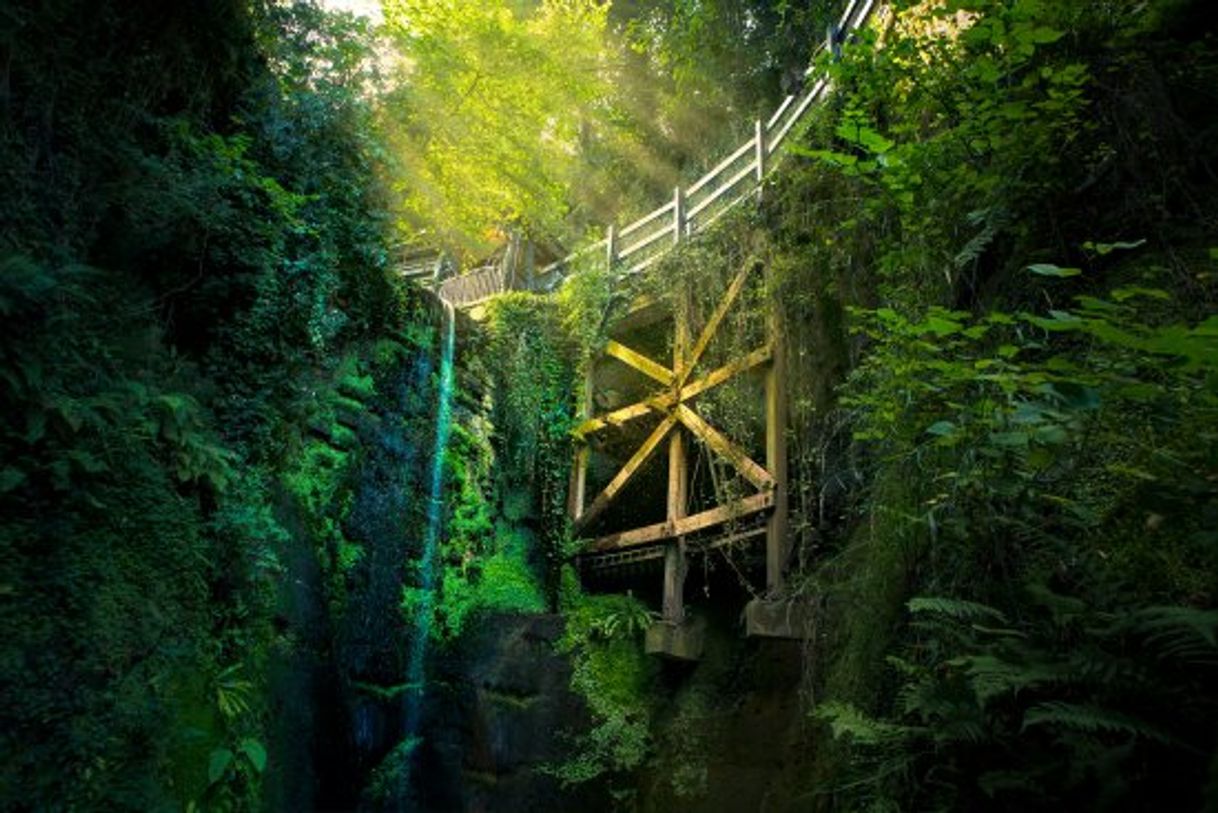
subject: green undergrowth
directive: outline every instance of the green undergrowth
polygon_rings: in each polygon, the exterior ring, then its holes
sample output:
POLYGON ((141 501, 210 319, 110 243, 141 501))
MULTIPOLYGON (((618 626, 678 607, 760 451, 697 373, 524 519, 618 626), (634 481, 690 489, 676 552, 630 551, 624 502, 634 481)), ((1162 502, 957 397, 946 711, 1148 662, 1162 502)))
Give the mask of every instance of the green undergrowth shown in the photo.
POLYGON ((587 594, 580 588, 577 575, 569 567, 564 569, 561 608, 567 624, 558 648, 572 659, 571 688, 585 698, 593 721, 589 731, 571 733, 573 754, 549 769, 567 785, 599 780, 628 793, 629 785, 624 783, 650 756, 652 745, 651 723, 656 712, 654 686, 659 664, 642 650, 642 635, 655 617, 642 602, 626 594, 587 594))
POLYGON ((814 384, 793 383, 793 524, 811 535, 797 541, 806 568, 793 589, 819 600, 814 685, 822 731, 814 780, 819 805, 849 809, 1129 809, 1172 794, 1201 806, 1214 747, 1214 710, 1201 687, 1212 675, 1218 561, 1213 555, 1215 493, 1208 479, 1215 457, 1214 235, 1204 225, 1215 209, 1204 163, 1180 149, 1213 119, 1185 96, 1191 75, 1214 75, 1214 43, 1186 34, 1195 4, 1110 5, 977 2, 907 9, 885 31, 881 48, 864 42, 833 68, 841 89, 813 120, 766 208, 789 325, 818 324, 812 332, 794 333, 792 367, 807 370, 814 384), (1162 104, 1174 105, 1182 120, 1133 123, 1125 115, 1162 104), (1154 189, 1130 169, 1146 160, 1144 150, 1173 153, 1156 163, 1154 189), (829 364, 802 359, 813 346, 830 349, 829 364), (1183 54, 1188 67, 1157 60, 1167 52, 1183 54), (1147 92, 1146 82, 1163 82, 1164 96, 1147 92), (812 482, 815 504, 800 497, 812 482), (1177 706, 1156 698, 1190 698, 1177 706))

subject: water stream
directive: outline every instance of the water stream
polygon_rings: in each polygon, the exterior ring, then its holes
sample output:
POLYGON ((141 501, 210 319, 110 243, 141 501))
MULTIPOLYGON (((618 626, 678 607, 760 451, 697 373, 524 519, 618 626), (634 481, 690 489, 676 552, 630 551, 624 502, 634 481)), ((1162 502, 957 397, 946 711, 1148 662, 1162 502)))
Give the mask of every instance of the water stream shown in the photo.
POLYGON ((418 741, 425 693, 427 649, 434 612, 437 551, 443 518, 443 486, 445 457, 451 425, 455 345, 455 315, 452 305, 444 302, 438 401, 435 440, 432 458, 426 530, 420 568, 421 601, 417 604, 413 625, 411 646, 407 669, 407 685, 411 687, 404 695, 404 735, 406 742, 418 741))

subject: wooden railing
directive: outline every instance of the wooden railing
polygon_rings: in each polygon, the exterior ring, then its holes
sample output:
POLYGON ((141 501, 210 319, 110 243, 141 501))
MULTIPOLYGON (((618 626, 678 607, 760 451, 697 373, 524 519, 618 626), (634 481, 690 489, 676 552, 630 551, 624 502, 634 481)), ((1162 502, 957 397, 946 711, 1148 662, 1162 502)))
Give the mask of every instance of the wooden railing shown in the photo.
MULTIPOLYGON (((788 95, 767 121, 754 121, 753 136, 687 188, 675 187, 672 200, 624 227, 608 226, 606 237, 539 270, 526 279, 510 279, 501 264, 485 267, 444 282, 438 294, 458 307, 470 307, 497 293, 512 289, 554 291, 585 256, 601 254, 610 270, 623 277, 639 273, 656 262, 676 245, 708 227, 741 202, 758 193, 765 177, 781 160, 780 148, 814 103, 822 99, 830 87, 826 78, 812 78, 803 95, 788 95)), ((838 23, 831 28, 822 48, 836 49, 852 33, 865 25, 879 4, 879 0, 850 0, 838 23)))

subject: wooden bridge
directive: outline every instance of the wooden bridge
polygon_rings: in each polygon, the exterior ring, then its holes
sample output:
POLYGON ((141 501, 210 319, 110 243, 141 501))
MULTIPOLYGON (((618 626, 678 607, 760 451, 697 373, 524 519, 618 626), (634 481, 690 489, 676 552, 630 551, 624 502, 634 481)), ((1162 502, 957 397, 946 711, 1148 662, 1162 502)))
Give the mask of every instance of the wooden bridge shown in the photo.
MULTIPOLYGON (((610 338, 586 379, 569 492, 569 511, 576 533, 592 537, 576 559, 582 570, 599 571, 647 561, 663 561, 663 616, 647 633, 647 651, 675 658, 699 658, 703 637, 696 619, 686 618, 684 584, 689 556, 765 537, 765 591, 745 608, 749 634, 800 638, 802 623, 783 598, 783 577, 788 557, 787 455, 785 439, 787 415, 782 308, 771 306, 752 333, 764 338, 741 354, 708 362, 722 325, 748 287, 772 297, 766 268, 752 260, 738 269, 710 313, 695 312, 693 290, 678 288, 667 301, 640 302, 609 327, 610 338), (699 397, 730 382, 747 385, 760 380, 765 449, 749 449, 750 440, 731 437, 699 411, 699 397), (696 453, 727 466, 734 489, 691 493, 690 467, 696 453), (587 494, 595 456, 602 471, 614 470, 590 501, 587 494), (652 460, 667 448, 667 473, 662 478, 652 460), (617 405, 609 395, 626 390, 635 396, 629 404, 617 405), (651 486, 635 486, 635 499, 624 499, 628 486, 646 478, 651 486), (671 349, 671 360, 653 357, 671 349), (597 403, 612 405, 597 415, 597 403)), ((639 273, 756 193, 782 157, 780 149, 811 108, 829 92, 828 79, 818 78, 800 96, 788 96, 767 121, 754 121, 753 136, 688 187, 677 187, 670 201, 621 229, 609 226, 603 240, 534 272, 515 241, 494 264, 439 282, 438 296, 460 308, 473 308, 507 290, 553 291, 583 258, 600 254, 619 280, 639 273)), ((877 0, 851 0, 836 26, 831 27, 825 47, 836 50, 849 34, 866 25, 878 5, 877 0)))

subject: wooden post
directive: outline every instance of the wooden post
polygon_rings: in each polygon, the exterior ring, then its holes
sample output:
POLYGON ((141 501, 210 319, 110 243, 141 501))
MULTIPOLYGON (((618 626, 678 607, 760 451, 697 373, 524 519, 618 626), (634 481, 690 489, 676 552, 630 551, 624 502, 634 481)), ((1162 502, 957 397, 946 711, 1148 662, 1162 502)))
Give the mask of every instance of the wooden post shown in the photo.
POLYGON ((682 239, 684 230, 686 228, 684 208, 685 209, 683 193, 679 185, 675 188, 674 195, 674 244, 679 243, 682 239))
POLYGON ((756 168, 756 176, 758 184, 763 181, 766 169, 766 151, 765 128, 763 122, 758 119, 755 123, 756 168))
MULTIPOLYGON (((576 441, 576 446, 568 493, 568 514, 572 522, 577 522, 582 516, 584 512, 587 472, 590 453, 590 447, 585 439, 581 438, 576 441)), ((592 399, 594 360, 589 360, 589 367, 585 376, 580 407, 580 413, 583 420, 590 418, 592 409, 592 399)))
POLYGON ((766 379, 766 466, 774 478, 774 508, 767 524, 766 568, 767 576, 767 592, 772 596, 781 592, 787 556, 788 504, 786 437, 787 409, 785 371, 785 330, 782 305, 775 282, 772 267, 767 267, 767 283, 770 302, 768 322, 772 351, 772 357, 766 379))
POLYGON ((606 239, 607 249, 607 268, 611 273, 617 259, 616 252, 616 239, 615 228, 612 224, 608 226, 606 239))
MULTIPOLYGON (((667 623, 678 624, 684 621, 683 589, 687 569, 684 536, 679 536, 665 545, 662 619, 667 623)), ((669 448, 669 473, 667 497, 667 521, 672 524, 686 516, 688 489, 688 463, 684 430, 679 425, 671 432, 669 448)), ((673 304, 674 325, 673 344, 673 370, 679 370, 684 363, 690 343, 689 311, 686 293, 682 287, 673 304)), ((673 388, 679 388, 679 382, 674 381, 673 388)))

